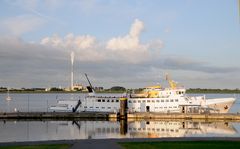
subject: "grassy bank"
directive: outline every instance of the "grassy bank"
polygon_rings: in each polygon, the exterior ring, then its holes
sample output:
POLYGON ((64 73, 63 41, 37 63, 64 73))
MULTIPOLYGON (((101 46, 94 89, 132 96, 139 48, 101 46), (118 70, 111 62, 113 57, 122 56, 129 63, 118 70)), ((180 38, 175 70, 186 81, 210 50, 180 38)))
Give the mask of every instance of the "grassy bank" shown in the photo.
POLYGON ((0 149, 69 149, 71 145, 67 144, 58 144, 56 145, 53 144, 49 145, 38 145, 22 146, 0 146, 0 149))
POLYGON ((240 142, 234 141, 184 141, 168 142, 162 141, 164 142, 134 142, 120 143, 120 145, 126 149, 137 149, 141 148, 152 149, 231 149, 240 148, 240 142))

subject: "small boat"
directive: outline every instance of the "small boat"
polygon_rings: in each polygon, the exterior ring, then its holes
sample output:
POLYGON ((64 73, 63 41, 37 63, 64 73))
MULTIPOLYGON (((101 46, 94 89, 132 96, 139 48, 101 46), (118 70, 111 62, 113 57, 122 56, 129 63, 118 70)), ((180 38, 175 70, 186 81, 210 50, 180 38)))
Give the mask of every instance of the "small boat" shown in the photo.
POLYGON ((10 97, 9 90, 8 88, 7 93, 7 95, 6 100, 9 101, 13 98, 10 97))

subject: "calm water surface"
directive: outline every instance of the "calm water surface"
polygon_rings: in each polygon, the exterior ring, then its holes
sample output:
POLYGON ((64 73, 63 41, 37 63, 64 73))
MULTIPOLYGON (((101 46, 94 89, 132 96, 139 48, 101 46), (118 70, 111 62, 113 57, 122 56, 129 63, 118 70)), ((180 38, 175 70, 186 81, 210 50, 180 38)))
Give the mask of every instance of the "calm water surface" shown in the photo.
POLYGON ((112 138, 150 138, 173 137, 236 137, 240 137, 240 123, 224 122, 213 122, 179 121, 142 121, 135 121, 124 123, 125 122, 99 121, 0 121, 0 142, 25 141, 53 140, 87 139, 112 138))
MULTIPOLYGON (((240 137, 240 123, 230 122, 222 122, 176 121, 130 121, 126 122, 108 121, 6 121, 0 120, 0 142, 25 141, 52 140, 86 139, 113 138, 148 138, 171 137, 212 137, 216 136, 227 137, 240 137)), ((60 99, 78 99, 85 96, 84 94, 11 94, 12 100, 7 102, 5 99, 7 94, 0 94, 0 112, 9 112, 14 111, 15 107, 19 111, 48 111, 48 107, 55 104, 60 99)), ((208 94, 205 96, 209 98, 226 97, 236 97, 237 99, 230 112, 237 113, 240 109, 239 94, 235 95, 227 94, 208 94)))

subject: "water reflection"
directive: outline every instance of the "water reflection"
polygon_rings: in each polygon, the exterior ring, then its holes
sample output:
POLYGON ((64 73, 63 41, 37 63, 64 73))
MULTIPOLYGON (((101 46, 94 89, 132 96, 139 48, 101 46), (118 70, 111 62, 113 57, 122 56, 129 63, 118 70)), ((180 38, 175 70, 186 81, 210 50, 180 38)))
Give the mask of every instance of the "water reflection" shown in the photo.
POLYGON ((223 122, 210 122, 188 121, 144 121, 122 121, 118 122, 114 121, 0 121, 0 142, 23 141, 50 140, 60 140, 77 139, 81 139, 114 138, 148 138, 171 137, 210 137, 215 136, 236 137, 240 136, 238 129, 234 129, 239 127, 239 123, 223 122))

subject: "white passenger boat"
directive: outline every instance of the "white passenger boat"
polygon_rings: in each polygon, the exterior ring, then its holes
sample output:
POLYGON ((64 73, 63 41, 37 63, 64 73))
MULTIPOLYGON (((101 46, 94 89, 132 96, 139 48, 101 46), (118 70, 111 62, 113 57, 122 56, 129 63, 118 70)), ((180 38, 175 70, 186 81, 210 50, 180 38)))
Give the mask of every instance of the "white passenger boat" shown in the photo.
POLYGON ((120 107, 119 98, 127 98, 128 106, 128 113, 135 112, 156 112, 169 113, 173 112, 178 113, 199 113, 206 112, 223 113, 227 113, 231 107, 235 100, 235 98, 224 98, 206 99, 205 96, 190 96, 186 94, 186 88, 179 86, 172 80, 168 79, 169 86, 168 88, 164 88, 159 85, 157 86, 152 86, 144 88, 143 91, 138 94, 127 93, 118 97, 114 96, 105 96, 99 95, 95 93, 91 84, 88 79, 90 86, 88 87, 89 91, 89 95, 78 101, 67 100, 59 101, 57 106, 53 106, 49 109, 56 111, 61 110, 59 111, 64 111, 64 106, 66 111, 71 111, 75 112, 76 111, 80 112, 83 111, 106 112, 118 112, 120 107))

